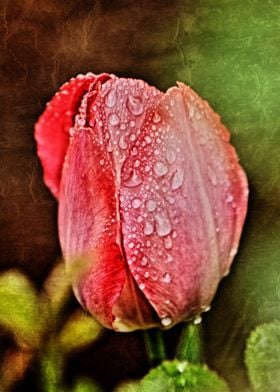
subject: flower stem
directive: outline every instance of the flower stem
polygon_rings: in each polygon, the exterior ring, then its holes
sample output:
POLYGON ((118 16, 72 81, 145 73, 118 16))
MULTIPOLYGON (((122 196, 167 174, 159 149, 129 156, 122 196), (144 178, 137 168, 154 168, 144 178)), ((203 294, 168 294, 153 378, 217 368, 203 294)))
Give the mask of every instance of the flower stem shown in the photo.
POLYGON ((201 329, 201 325, 197 325, 190 322, 185 325, 177 348, 177 353, 176 357, 181 360, 186 360, 192 363, 202 363, 202 350, 201 329))
POLYGON ((166 357, 166 353, 162 330, 156 329, 152 329, 150 330, 143 331, 144 340, 147 356, 151 367, 155 366, 162 362, 166 357))

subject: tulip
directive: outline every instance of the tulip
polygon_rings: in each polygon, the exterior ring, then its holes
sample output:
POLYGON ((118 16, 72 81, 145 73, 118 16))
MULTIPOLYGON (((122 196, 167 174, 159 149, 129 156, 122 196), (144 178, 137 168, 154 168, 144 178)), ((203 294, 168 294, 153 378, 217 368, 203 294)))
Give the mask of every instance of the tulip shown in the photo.
POLYGON ((96 75, 89 73, 70 80, 59 89, 36 124, 35 133, 39 156, 43 165, 45 182, 59 202, 58 221, 60 243, 67 267, 72 271, 74 292, 82 305, 104 326, 121 332, 158 326, 168 328, 183 320, 192 318, 208 308, 214 296, 221 278, 228 274, 230 266, 236 253, 247 209, 248 185, 234 148, 229 142, 229 133, 212 108, 189 87, 181 83, 164 93, 140 80, 121 78, 106 74, 96 75))

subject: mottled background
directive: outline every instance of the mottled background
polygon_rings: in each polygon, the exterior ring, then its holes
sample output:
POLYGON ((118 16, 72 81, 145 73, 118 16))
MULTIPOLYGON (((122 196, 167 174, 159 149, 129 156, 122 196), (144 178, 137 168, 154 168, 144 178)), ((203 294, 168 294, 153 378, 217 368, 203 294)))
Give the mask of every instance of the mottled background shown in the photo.
MULTIPOLYGON (((280 151, 279 106, 280 4, 278 0, 218 0, 178 0, 171 1, 149 0, 136 1, 122 0, 65 0, 0 0, 0 60, 1 64, 0 83, 0 255, 1 270, 16 266, 26 272, 39 288, 54 263, 60 255, 56 224, 57 204, 43 184, 41 167, 37 158, 33 132, 34 124, 47 102, 62 83, 79 73, 92 72, 112 72, 122 76, 140 77, 162 89, 166 89, 178 80, 188 83, 220 113, 224 122, 232 131, 232 141, 237 149, 250 181, 250 207, 240 250, 230 276, 222 282, 210 313, 203 320, 207 363, 230 382, 234 391, 242 391, 246 386, 247 381, 243 365, 243 350, 248 332, 259 323, 279 318, 280 284, 279 244, 280 232, 279 208, 280 184, 279 155, 280 151)), ((108 390, 121 379, 142 376, 147 369, 141 333, 122 335, 109 332, 88 351, 69 359, 69 378, 75 373, 93 374, 108 390)), ((180 326, 167 333, 170 357, 178 335, 180 326)), ((36 378, 36 365, 30 371, 29 382, 36 378)), ((3 334, 0 348, 10 343, 3 334)))

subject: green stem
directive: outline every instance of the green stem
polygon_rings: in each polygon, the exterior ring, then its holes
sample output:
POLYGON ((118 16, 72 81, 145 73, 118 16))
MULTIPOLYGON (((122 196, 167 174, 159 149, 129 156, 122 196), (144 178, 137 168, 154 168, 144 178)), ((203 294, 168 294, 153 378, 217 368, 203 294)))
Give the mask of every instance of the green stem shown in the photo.
POLYGON ((176 357, 181 360, 186 360, 192 363, 202 363, 202 349, 201 328, 201 324, 197 325, 192 323, 187 323, 184 328, 177 348, 177 353, 176 357))
POLYGON ((155 366, 162 362, 166 357, 166 353, 162 330, 157 329, 153 329, 149 330, 143 331, 144 339, 145 346, 148 359, 150 366, 155 366))

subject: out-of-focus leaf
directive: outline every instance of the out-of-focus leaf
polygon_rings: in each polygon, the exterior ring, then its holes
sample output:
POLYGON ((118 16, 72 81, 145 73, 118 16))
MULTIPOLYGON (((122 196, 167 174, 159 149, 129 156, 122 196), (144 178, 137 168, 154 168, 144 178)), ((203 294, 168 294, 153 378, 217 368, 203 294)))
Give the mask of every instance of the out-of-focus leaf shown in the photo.
POLYGON ((82 348, 88 345, 98 338, 101 332, 102 332, 102 328, 99 323, 96 322, 94 318, 85 314, 82 310, 79 310, 73 314, 65 324, 58 338, 59 343, 61 347, 64 352, 70 352, 70 351, 82 348))
POLYGON ((0 373, 0 391, 9 391, 13 384, 17 382, 22 379, 29 364, 33 357, 32 351, 26 350, 8 350, 5 354, 3 360, 1 364, 0 373))
POLYGON ((18 342, 27 344, 31 346, 37 346, 39 340, 42 323, 42 315, 40 314, 37 294, 34 288, 28 279, 21 272, 14 270, 10 270, 0 275, 0 324, 13 333, 18 342))
POLYGON ((261 325, 254 330, 248 339, 245 355, 245 363, 246 363, 250 380, 255 392, 278 392, 280 387, 280 321, 270 323, 261 325))
POLYGON ((48 303, 48 305, 52 314, 52 317, 56 317, 61 309, 65 304, 70 295, 71 291, 71 286, 69 276, 67 276, 64 263, 61 261, 57 263, 49 275, 44 284, 44 294, 48 303))
POLYGON ((140 382, 136 381, 131 381, 120 384, 115 390, 114 388, 114 392, 139 392, 140 388, 140 382))
POLYGON ((102 389, 90 380, 88 379, 80 379, 82 380, 78 380, 73 389, 72 392, 102 392, 102 389))
POLYGON ((63 390, 61 386, 62 377, 63 361, 62 353, 60 351, 60 347, 55 344, 52 341, 44 351, 40 353, 41 364, 41 385, 44 392, 60 392, 63 390))
POLYGON ((186 361, 181 361, 175 360, 173 361, 166 361, 156 368, 151 370, 140 383, 138 391, 141 392, 178 392, 182 391, 187 392, 229 392, 229 389, 226 384, 215 372, 211 371, 205 366, 191 364, 186 361))

